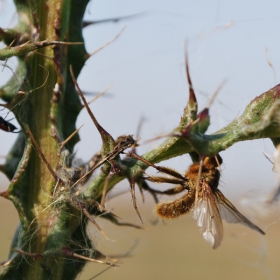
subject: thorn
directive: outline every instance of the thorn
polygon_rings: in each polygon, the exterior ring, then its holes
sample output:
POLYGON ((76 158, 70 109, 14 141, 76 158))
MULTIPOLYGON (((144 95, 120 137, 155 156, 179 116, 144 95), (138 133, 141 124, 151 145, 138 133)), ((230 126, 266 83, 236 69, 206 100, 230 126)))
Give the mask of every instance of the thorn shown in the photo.
POLYGON ((102 139, 103 145, 108 142, 109 139, 113 144, 114 142, 114 140, 110 134, 99 124, 94 115, 90 109, 86 100, 78 84, 73 71, 72 65, 70 65, 70 71, 72 79, 77 89, 78 93, 81 98, 88 113, 93 122, 98 130, 100 134, 102 139))
POLYGON ((84 126, 82 125, 72 133, 67 139, 60 143, 60 150, 64 149, 63 148, 72 137, 79 132, 79 130, 84 126))
POLYGON ((82 210, 85 215, 95 226, 100 232, 107 240, 110 240, 106 235, 99 225, 98 225, 94 219, 89 213, 86 209, 86 208, 83 207, 82 210))
POLYGON ((15 38, 9 45, 8 47, 11 48, 16 40, 15 38))
POLYGON ((105 203, 106 197, 108 186, 110 180, 114 175, 114 173, 110 172, 106 178, 103 189, 102 194, 101 202, 100 203, 100 207, 101 211, 104 211, 105 209, 105 203))
POLYGON ((42 258, 43 258, 43 255, 38 253, 31 253, 23 251, 24 250, 14 248, 13 251, 14 251, 22 255, 23 255, 33 258, 35 260, 42 258))
POLYGON ((186 72, 187 78, 189 86, 189 102, 190 104, 197 103, 196 97, 193 87, 189 71, 188 54, 187 50, 188 46, 188 44, 189 43, 185 42, 185 56, 186 72))
POLYGON ((111 165, 109 174, 107 176, 104 185, 102 193, 102 199, 101 197, 100 207, 101 211, 104 211, 105 207, 105 203, 108 186, 110 180, 115 174, 121 176, 123 175, 123 168, 120 164, 113 160, 114 161, 109 161, 110 166, 111 165))
POLYGON ((147 165, 156 169, 157 169, 157 166, 151 162, 140 156, 135 153, 131 152, 127 152, 129 153, 124 153, 128 156, 136 159, 141 161, 147 165))
POLYGON ((85 260, 92 262, 99 263, 99 264, 103 264, 114 267, 118 267, 118 265, 113 263, 101 261, 102 260, 98 260, 84 256, 73 252, 69 253, 66 253, 67 256, 73 256, 73 257, 85 260))
POLYGON ((26 125, 26 131, 30 137, 34 146, 35 146, 35 151, 36 149, 37 153, 41 159, 45 164, 49 170, 55 180, 57 180, 59 179, 55 172, 50 165, 44 155, 41 149, 35 139, 28 125, 26 125))
POLYGON ((264 152, 263 153, 263 154, 269 162, 273 164, 274 166, 274 162, 271 160, 271 156, 268 154, 264 152))
POLYGON ((125 27, 123 28, 122 28, 120 32, 112 39, 106 43, 90 54, 88 54, 88 58, 92 56, 107 46, 112 43, 120 36, 123 31, 124 31, 125 27))
POLYGON ((98 94, 91 100, 88 102, 88 105, 96 100, 104 94, 111 88, 113 84, 111 84, 106 88, 104 89, 106 90, 104 90, 98 94))
POLYGON ((12 260, 7 260, 9 261, 4 262, 6 261, 0 263, 0 265, 4 267, 9 266, 12 262, 12 260))
POLYGON ((134 179, 131 179, 130 184, 131 188, 131 192, 133 204, 134 207, 136 212, 142 223, 143 225, 143 221, 142 219, 139 211, 137 206, 135 192, 135 183, 134 179))

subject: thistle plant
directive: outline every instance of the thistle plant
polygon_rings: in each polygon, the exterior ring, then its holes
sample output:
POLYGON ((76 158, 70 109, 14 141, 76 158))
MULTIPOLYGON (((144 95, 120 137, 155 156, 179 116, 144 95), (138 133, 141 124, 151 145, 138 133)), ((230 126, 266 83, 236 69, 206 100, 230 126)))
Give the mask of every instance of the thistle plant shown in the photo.
MULTIPOLYGON (((279 142, 280 136, 279 122, 280 96, 280 87, 276 86, 254 99, 247 107, 242 115, 220 130, 210 135, 206 134, 210 121, 209 107, 199 112, 188 69, 187 74, 190 87, 189 99, 179 124, 161 145, 141 156, 133 156, 134 152, 128 152, 124 158, 119 155, 136 147, 139 143, 130 135, 122 135, 115 140, 110 134, 110 128, 102 127, 87 104, 76 80, 86 61, 90 56, 85 50, 82 32, 84 11, 89 1, 43 1, 15 0, 18 16, 18 25, 11 29, 0 29, 1 40, 7 45, 0 52, 0 59, 4 61, 15 55, 18 60, 17 68, 11 79, 1 88, 0 95, 4 107, 13 112, 20 126, 20 132, 1 170, 11 180, 7 191, 1 193, 2 198, 9 199, 14 205, 18 213, 20 222, 11 245, 10 253, 0 279, 75 279, 87 262, 98 262, 108 265, 117 265, 97 259, 101 254, 95 250, 85 230, 88 222, 92 222, 106 238, 106 234, 96 222, 94 217, 100 215, 116 224, 121 224, 117 217, 105 208, 106 193, 122 180, 127 179, 130 185, 133 205, 141 221, 141 214, 138 210, 135 192, 137 186, 143 191, 147 191, 156 196, 143 178, 143 172, 150 165, 185 154, 190 154, 194 162, 205 156, 214 156, 237 142, 269 137, 276 146, 279 142), (90 161, 79 166, 73 166, 75 144, 80 140, 75 125, 77 116, 84 106, 87 110, 102 139, 102 148, 93 155, 90 161), (24 90, 27 82, 29 91, 24 90)), ((132 207, 129 200, 126 207, 132 207)))

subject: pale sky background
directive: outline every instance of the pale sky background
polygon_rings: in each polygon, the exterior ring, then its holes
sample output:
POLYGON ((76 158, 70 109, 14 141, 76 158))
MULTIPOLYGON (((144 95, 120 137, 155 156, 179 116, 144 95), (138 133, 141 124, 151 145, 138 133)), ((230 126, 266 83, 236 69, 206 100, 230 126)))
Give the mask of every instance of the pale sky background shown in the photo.
MULTIPOLYGON (((207 102, 208 98, 225 78, 227 82, 220 92, 210 111, 213 120, 208 132, 213 132, 228 124, 237 116, 241 114, 248 103, 257 96, 279 83, 280 73, 280 58, 279 54, 280 38, 279 28, 280 24, 280 1, 185 1, 148 0, 140 1, 124 1, 97 0, 90 2, 85 16, 86 20, 96 20, 141 13, 139 16, 115 23, 107 23, 89 26, 84 29, 84 33, 87 51, 92 52, 116 36, 122 28, 126 27, 120 37, 114 42, 88 60, 79 77, 78 82, 84 91, 102 91, 113 82, 109 95, 101 98, 91 105, 93 112, 103 127, 115 137, 124 134, 135 134, 139 119, 144 116, 146 121, 141 132, 141 140, 146 140, 171 131, 178 124, 188 97, 188 86, 185 73, 184 46, 186 39, 189 44, 189 63, 191 75, 201 111, 207 102), (268 59, 274 67, 269 66, 268 59)), ((224 160, 221 189, 229 199, 234 197, 239 199, 246 195, 258 197, 259 193, 268 194, 276 185, 276 177, 272 170, 272 164, 264 157, 263 152, 273 155, 274 148, 269 139, 239 143, 220 154, 224 160)), ((80 134, 82 141, 76 146, 77 156, 85 160, 101 148, 101 140, 88 115, 83 111, 78 118, 77 127, 84 124, 80 134)), ((11 27, 16 23, 16 15, 11 1, 2 0, 0 10, 0 27, 11 27)), ((0 155, 5 156, 17 135, 1 131, 0 155)), ((185 155, 163 164, 184 172, 192 161, 185 155)), ((156 146, 156 141, 140 148, 139 153, 143 153, 156 146)), ((0 74, 2 84, 11 73, 5 68, 0 74)), ((2 190, 7 187, 7 180, 3 178, 1 185, 2 190)), ((15 68, 15 59, 10 59, 8 65, 15 68)))

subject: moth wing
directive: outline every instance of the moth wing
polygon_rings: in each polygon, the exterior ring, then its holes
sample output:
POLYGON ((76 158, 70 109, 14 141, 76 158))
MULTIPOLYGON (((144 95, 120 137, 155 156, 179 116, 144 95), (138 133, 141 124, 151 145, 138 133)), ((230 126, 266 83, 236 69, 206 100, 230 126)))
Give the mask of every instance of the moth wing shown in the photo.
POLYGON ((196 220, 197 224, 200 228, 201 233, 203 237, 214 249, 218 247, 221 243, 223 238, 223 229, 222 222, 218 207, 217 208, 215 197, 210 187, 207 183, 203 182, 202 185, 202 195, 199 196, 195 204, 194 202, 193 214, 193 218, 196 220))
POLYGON ((220 215, 223 219, 229 223, 240 223, 252 229, 257 231, 262 234, 265 234, 263 230, 262 230, 257 226, 240 213, 230 201, 223 195, 221 191, 217 189, 215 192, 215 196, 218 206, 220 214, 220 215))

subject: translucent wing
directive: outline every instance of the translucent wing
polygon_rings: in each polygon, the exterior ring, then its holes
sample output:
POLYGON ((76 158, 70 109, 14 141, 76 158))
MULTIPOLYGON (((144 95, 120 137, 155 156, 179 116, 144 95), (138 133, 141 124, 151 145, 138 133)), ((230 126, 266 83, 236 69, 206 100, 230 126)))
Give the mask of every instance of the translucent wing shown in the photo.
POLYGON ((217 208, 215 197, 209 185, 205 181, 202 184, 202 194, 199 196, 197 201, 194 206, 193 211, 193 216, 197 223, 200 228, 203 238, 215 249, 221 244, 223 236, 223 231, 222 222, 218 207, 217 208))
POLYGON ((226 197, 222 194, 222 192, 217 189, 214 194, 217 202, 220 213, 220 216, 225 220, 230 223, 240 223, 252 229, 257 231, 262 234, 266 234, 261 229, 249 220, 238 211, 231 202, 228 201, 226 197))

